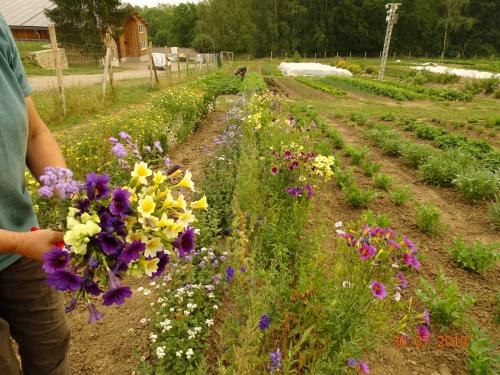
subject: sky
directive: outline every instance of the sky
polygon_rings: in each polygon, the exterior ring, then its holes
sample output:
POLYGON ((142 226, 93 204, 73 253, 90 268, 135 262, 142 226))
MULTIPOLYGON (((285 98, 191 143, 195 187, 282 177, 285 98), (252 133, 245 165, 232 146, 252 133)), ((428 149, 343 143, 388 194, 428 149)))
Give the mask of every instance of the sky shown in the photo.
POLYGON ((122 0, 122 2, 127 2, 135 6, 136 5, 143 6, 148 5, 146 6, 152 7, 156 6, 158 3, 169 4, 177 4, 185 2, 198 2, 198 0, 147 0, 122 0))

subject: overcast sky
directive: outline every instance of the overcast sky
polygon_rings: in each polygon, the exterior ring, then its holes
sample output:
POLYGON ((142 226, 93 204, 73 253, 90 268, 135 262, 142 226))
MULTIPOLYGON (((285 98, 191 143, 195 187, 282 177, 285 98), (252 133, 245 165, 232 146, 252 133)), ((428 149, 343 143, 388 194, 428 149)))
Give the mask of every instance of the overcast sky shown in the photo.
POLYGON ((188 2, 193 2, 195 3, 199 1, 197 0, 122 0, 122 2, 127 2, 135 6, 136 5, 143 6, 148 5, 146 6, 152 7, 156 6, 158 3, 169 4, 176 4, 188 2))

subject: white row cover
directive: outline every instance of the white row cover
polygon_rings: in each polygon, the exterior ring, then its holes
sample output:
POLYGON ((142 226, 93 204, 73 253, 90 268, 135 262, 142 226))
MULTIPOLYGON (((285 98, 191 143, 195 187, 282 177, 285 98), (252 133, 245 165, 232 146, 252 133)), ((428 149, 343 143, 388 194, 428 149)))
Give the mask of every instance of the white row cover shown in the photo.
POLYGON ((286 76, 324 76, 335 75, 339 76, 352 77, 352 73, 345 69, 338 68, 323 64, 317 63, 294 63, 282 62, 277 68, 286 76))
POLYGON ((444 74, 453 74, 462 77, 468 78, 479 79, 500 78, 500 74, 493 73, 484 71, 472 70, 465 69, 451 68, 444 66, 438 65, 434 63, 426 63, 422 65, 415 67, 411 67, 412 69, 421 70, 425 70, 433 73, 444 74))

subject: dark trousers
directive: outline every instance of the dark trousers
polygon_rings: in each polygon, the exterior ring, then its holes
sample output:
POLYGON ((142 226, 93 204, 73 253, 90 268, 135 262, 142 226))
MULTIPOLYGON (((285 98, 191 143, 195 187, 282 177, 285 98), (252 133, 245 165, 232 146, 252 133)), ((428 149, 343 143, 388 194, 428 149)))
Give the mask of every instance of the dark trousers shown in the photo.
POLYGON ((38 262, 22 258, 16 262, 0 272, 0 375, 69 375, 69 366, 66 358, 70 339, 70 333, 65 319, 62 294, 49 287, 46 282, 46 276, 41 266, 38 262), (11 336, 18 343, 22 366, 22 372, 11 344, 11 336))

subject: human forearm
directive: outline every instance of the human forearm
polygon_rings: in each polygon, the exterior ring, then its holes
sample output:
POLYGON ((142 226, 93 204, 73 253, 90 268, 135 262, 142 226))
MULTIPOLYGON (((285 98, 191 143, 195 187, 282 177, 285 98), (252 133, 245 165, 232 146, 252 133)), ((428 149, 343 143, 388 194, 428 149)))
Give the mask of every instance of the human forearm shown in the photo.
POLYGON ((19 248, 21 240, 21 234, 19 233, 0 229, 0 253, 15 253, 17 248, 19 248))
POLYGON ((58 145, 48 128, 40 117, 35 107, 31 97, 27 97, 26 102, 29 120, 29 132, 27 154, 27 164, 32 173, 37 179, 43 174, 45 167, 51 166, 54 167, 66 167, 64 159, 58 145))
POLYGON ((19 233, 0 229, 0 253, 9 253, 18 254, 34 260, 42 261, 44 253, 50 250, 63 240, 63 235, 62 233, 50 230, 42 230, 31 232, 23 232, 19 233))

